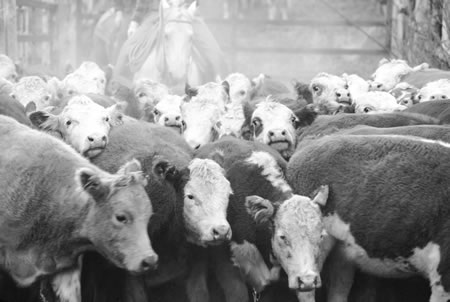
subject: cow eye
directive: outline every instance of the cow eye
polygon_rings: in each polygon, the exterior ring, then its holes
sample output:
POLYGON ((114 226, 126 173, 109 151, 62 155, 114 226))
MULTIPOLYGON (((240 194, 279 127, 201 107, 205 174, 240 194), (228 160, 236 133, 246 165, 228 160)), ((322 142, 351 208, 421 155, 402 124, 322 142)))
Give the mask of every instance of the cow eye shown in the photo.
POLYGON ((105 121, 108 122, 109 122, 109 117, 105 117, 105 121))
POLYGON ((422 95, 418 95, 417 98, 419 100, 423 99, 422 98, 422 95))
POLYGON ((257 127, 261 125, 261 123, 259 119, 254 119, 252 122, 252 124, 256 127, 257 127))
POLYGON ((69 120, 67 121, 66 122, 66 126, 69 126, 73 123, 71 122, 73 121, 69 120))
POLYGON ((346 89, 350 88, 349 87, 349 85, 347 84, 343 87, 346 89))
POLYGON ((362 110, 366 113, 367 113, 373 110, 369 107, 366 107, 362 110))
POLYGON ((153 112, 154 115, 158 115, 161 113, 156 109, 154 109, 153 112))
POLYGON ((104 84, 102 83, 105 83, 105 81, 106 80, 102 79, 101 78, 100 83, 104 84))
POLYGON ((247 93, 243 90, 242 90, 238 93, 242 96, 243 96, 247 93))
POLYGON ((122 224, 126 224, 128 221, 127 217, 125 215, 117 214, 116 213, 115 218, 117 221, 118 222, 122 224))
POLYGON ((51 98, 49 96, 45 96, 44 99, 46 101, 47 101, 51 98))
POLYGON ((73 95, 74 93, 74 91, 73 90, 69 90, 68 93, 69 95, 73 95))
POLYGON ((291 117, 291 121, 294 125, 297 121, 297 118, 294 116, 291 117))
POLYGON ((140 93, 139 93, 138 97, 141 98, 146 96, 147 95, 143 92, 142 92, 140 93))
POLYGON ((186 197, 191 200, 195 199, 193 198, 195 197, 191 194, 187 194, 186 197))
POLYGON ((318 86, 313 86, 313 91, 318 92, 320 89, 318 86))

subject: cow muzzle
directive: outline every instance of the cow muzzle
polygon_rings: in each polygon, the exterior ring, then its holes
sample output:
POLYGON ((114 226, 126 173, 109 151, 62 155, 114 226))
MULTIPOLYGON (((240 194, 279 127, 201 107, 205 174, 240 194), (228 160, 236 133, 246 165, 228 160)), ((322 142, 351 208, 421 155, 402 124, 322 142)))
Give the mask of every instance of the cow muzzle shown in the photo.
POLYGON ((217 245, 221 244, 226 241, 230 240, 231 238, 232 233, 231 228, 228 224, 222 224, 224 225, 219 225, 211 227, 210 233, 209 240, 205 240, 204 243, 208 245, 217 245))
POLYGON ((315 273, 309 273, 307 274, 295 277, 289 280, 289 287, 294 290, 302 292, 306 292, 314 290, 321 287, 321 279, 319 274, 315 273))
POLYGON ((351 105, 352 101, 351 99, 351 95, 349 91, 345 89, 340 89, 336 91, 336 101, 341 104, 350 105, 351 105))
POLYGON ((176 115, 178 116, 167 116, 163 117, 163 120, 164 126, 168 127, 173 128, 182 134, 184 127, 183 121, 180 115, 176 115))
POLYGON ((289 148, 291 144, 291 142, 288 130, 284 129, 272 129, 274 130, 269 130, 267 134, 268 136, 268 145, 279 151, 285 150, 289 148))
POLYGON ((92 134, 86 137, 85 151, 84 149, 83 153, 83 156, 90 158, 94 157, 103 152, 106 146, 108 140, 106 135, 98 134, 92 134))

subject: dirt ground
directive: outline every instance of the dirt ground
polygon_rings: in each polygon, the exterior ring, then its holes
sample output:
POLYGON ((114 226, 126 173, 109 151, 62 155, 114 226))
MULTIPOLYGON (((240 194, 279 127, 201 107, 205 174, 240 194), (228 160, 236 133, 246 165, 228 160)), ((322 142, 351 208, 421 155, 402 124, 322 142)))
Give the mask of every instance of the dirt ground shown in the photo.
POLYGON ((323 25, 329 21, 345 21, 349 22, 368 21, 384 21, 381 9, 376 0, 292 0, 292 7, 289 11, 290 20, 297 21, 308 20, 299 24, 285 24, 281 21, 276 24, 267 24, 267 8, 262 0, 253 0, 254 6, 248 11, 244 12, 236 28, 235 35, 236 47, 253 48, 259 49, 239 51, 234 54, 231 50, 233 33, 231 24, 217 24, 216 20, 221 19, 222 9, 222 0, 208 0, 201 3, 202 13, 223 49, 231 66, 233 71, 239 71, 251 76, 264 73, 288 83, 293 79, 307 82, 319 72, 327 72, 335 74, 350 73, 356 73, 366 78, 370 76, 376 68, 380 59, 389 56, 388 52, 366 55, 340 54, 336 51, 331 50, 326 54, 319 54, 312 51, 305 52, 299 50, 312 48, 329 49, 362 49, 371 51, 376 50, 384 51, 386 36, 386 30, 384 26, 365 26, 358 28, 351 25, 323 25), (259 24, 244 22, 256 20, 264 21, 259 24), (269 51, 270 48, 277 48, 279 51, 269 51), (290 51, 294 48, 299 51, 290 51))

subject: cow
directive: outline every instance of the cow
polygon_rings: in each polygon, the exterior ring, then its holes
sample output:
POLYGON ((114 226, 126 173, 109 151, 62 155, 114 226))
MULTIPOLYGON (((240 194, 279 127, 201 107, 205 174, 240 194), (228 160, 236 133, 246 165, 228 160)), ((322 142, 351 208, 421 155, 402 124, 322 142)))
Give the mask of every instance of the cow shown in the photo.
POLYGON ((169 94, 169 90, 167 86, 161 83, 156 82, 149 79, 143 78, 136 81, 133 88, 135 96, 140 104, 140 109, 143 110, 148 107, 152 108, 165 96, 169 94))
POLYGON ((31 123, 26 114, 25 109, 22 105, 8 95, 6 94, 0 94, 0 115, 3 115, 8 116, 13 118, 22 124, 29 126, 31 126, 31 123))
POLYGON ((342 107, 347 107, 351 105, 352 101, 350 93, 348 89, 349 87, 346 81, 341 77, 325 73, 318 73, 311 81, 309 85, 313 98, 313 102, 317 107, 320 114, 333 114, 342 109, 342 107))
POLYGON ((450 73, 449 71, 432 68, 425 68, 408 74, 402 78, 402 82, 405 82, 420 89, 428 83, 442 79, 450 79, 450 73))
POLYGON ((61 141, 46 134, 29 128, 8 117, 0 116, 2 151, 0 157, 0 180, 2 207, 0 214, 2 254, 0 258, 0 266, 21 286, 29 286, 40 277, 52 274, 74 266, 78 255, 86 250, 96 250, 117 266, 135 272, 142 272, 156 265, 158 257, 152 248, 146 229, 153 211, 150 201, 144 190, 146 182, 141 170, 141 165, 135 160, 128 161, 119 168, 116 174, 111 174, 96 167, 61 141))
POLYGON ((450 124, 450 100, 437 100, 435 101, 416 104, 413 106, 405 110, 405 112, 408 112, 422 114, 436 118, 440 120, 444 124, 450 124))
POLYGON ((55 115, 44 111, 38 111, 31 113, 29 117, 34 126, 43 130, 48 131, 57 132, 62 138, 67 143, 84 156, 91 158, 101 153, 104 149, 108 141, 108 135, 111 128, 122 124, 122 115, 117 109, 115 105, 108 108, 105 108, 95 103, 88 96, 80 95, 72 98, 67 105, 59 115, 55 115))
MULTIPOLYGON (((404 278, 420 275, 428 279, 431 289, 430 301, 448 301, 450 297, 450 287, 446 263, 447 217, 441 214, 448 211, 448 186, 450 182, 446 166, 450 159, 449 144, 438 141, 399 135, 353 135, 349 136, 331 136, 325 137, 296 152, 289 163, 287 177, 296 194, 312 194, 318 185, 327 185, 329 189, 329 199, 322 205, 322 210, 311 215, 304 215, 304 219, 319 220, 322 224, 322 229, 308 231, 309 236, 305 236, 305 244, 314 244, 307 238, 325 231, 334 241, 330 260, 330 278, 328 290, 328 301, 346 301, 352 285, 355 268, 372 275, 388 278, 404 278)), ((309 207, 317 207, 310 203, 309 207)))
POLYGON ((39 77, 35 76, 29 76, 21 78, 17 83, 13 83, 12 90, 10 96, 16 100, 20 103, 26 108, 29 104, 34 106, 37 110, 41 110, 47 107, 52 105, 53 97, 52 91, 48 84, 43 80, 39 77))
POLYGON ((387 92, 381 91, 370 91, 363 94, 355 96, 353 99, 353 103, 355 108, 355 113, 368 113, 372 114, 377 113, 387 113, 397 111, 401 111, 407 108, 406 106, 398 104, 397 100, 394 96, 387 92))
POLYGON ((409 108, 410 107, 417 103, 416 96, 419 90, 415 87, 405 82, 400 82, 392 89, 388 92, 396 98, 398 104, 403 105, 409 108))
MULTIPOLYGON (((153 291, 162 290, 165 284, 177 281, 183 283, 186 275, 189 271, 189 252, 188 243, 203 248, 207 246, 220 244, 230 238, 231 230, 226 219, 226 210, 231 189, 222 169, 218 164, 209 159, 192 159, 191 149, 181 137, 171 130, 164 127, 139 121, 134 121, 113 129, 110 136, 110 141, 104 152, 93 159, 93 163, 98 165, 107 171, 111 170, 131 156, 142 162, 143 171, 148 177, 148 184, 146 190, 153 203, 154 217, 148 226, 148 230, 156 251, 160 256, 160 263, 157 269, 141 278, 126 275, 125 280, 139 287, 150 297, 153 291)), ((104 276, 97 265, 98 261, 91 258, 87 264, 83 264, 84 268, 89 267, 85 272, 87 280, 81 282, 86 286, 84 293, 85 301, 92 301, 93 287, 101 284, 103 280, 89 282, 95 275, 104 276)), ((115 282, 112 273, 111 278, 105 281, 115 282)), ((107 297, 104 301, 112 301, 113 297, 107 297)))
POLYGON ((268 145, 277 150, 286 160, 290 157, 295 149, 296 143, 296 139, 295 130, 300 127, 302 121, 286 106, 278 102, 270 100, 266 100, 257 104, 255 110, 251 113, 250 117, 247 121, 251 134, 251 139, 268 145))
POLYGON ((237 103, 242 104, 243 102, 250 101, 254 87, 254 84, 248 77, 241 73, 233 73, 228 75, 225 79, 229 85, 229 95, 231 103, 237 103))
POLYGON ((16 66, 12 59, 7 56, 8 55, 0 54, 0 79, 4 79, 11 82, 16 82, 18 78, 18 74, 16 70, 16 66))
POLYGON ((224 136, 233 136, 238 138, 242 138, 241 130, 245 122, 245 115, 243 105, 239 102, 232 102, 226 106, 226 110, 225 114, 221 115, 219 119, 215 124, 215 128, 217 131, 218 140, 219 139, 224 136))
POLYGON ((407 112, 395 112, 391 113, 369 114, 341 114, 333 116, 319 116, 310 123, 310 126, 298 128, 297 132, 298 142, 297 149, 301 148, 309 143, 310 140, 319 138, 324 135, 328 135, 342 130, 354 127, 358 125, 364 125, 383 128, 388 127, 395 127, 413 125, 423 125, 427 124, 432 125, 436 125, 441 124, 441 121, 435 118, 420 114, 407 112))
POLYGON ((98 87, 98 83, 94 80, 89 78, 84 75, 77 73, 73 72, 65 76, 63 80, 58 84, 56 84, 58 97, 61 99, 66 97, 70 97, 75 95, 92 93, 97 94, 104 94, 100 88, 98 87))
POLYGON ((183 97, 175 95, 166 95, 156 104, 152 111, 155 123, 168 127, 172 127, 180 133, 182 133, 184 129, 184 122, 182 118, 181 112, 181 108, 183 103, 183 97))
POLYGON ((185 92, 187 96, 187 101, 199 100, 203 102, 208 102, 212 104, 216 105, 220 107, 222 111, 226 111, 225 110, 226 105, 230 103, 230 98, 229 94, 230 90, 230 85, 226 80, 221 83, 209 82, 200 86, 196 87, 192 87, 186 84, 185 88, 185 92))
POLYGON ((450 79, 442 79, 428 83, 420 89, 416 96, 416 98, 419 103, 431 101, 449 99, 450 97, 450 79))
POLYGON ((382 91, 389 91, 395 87, 398 83, 402 82, 406 82, 419 88, 418 86, 412 83, 405 79, 405 76, 414 72, 425 70, 429 68, 428 64, 424 63, 414 67, 410 67, 405 60, 395 59, 389 60, 385 58, 380 60, 379 65, 375 72, 372 75, 372 80, 370 84, 371 90, 382 91))
POLYGON ((253 87, 251 91, 251 99, 254 99, 262 97, 273 96, 277 98, 290 97, 295 98, 290 89, 283 83, 277 80, 273 79, 268 75, 264 74, 259 74, 258 76, 253 78, 251 81, 253 87))
POLYGON ((77 74, 80 75, 86 79, 95 83, 97 87, 97 91, 91 93, 96 93, 104 95, 105 94, 106 84, 106 76, 105 71, 100 68, 95 62, 89 61, 84 61, 78 68, 73 71, 73 74, 77 74))

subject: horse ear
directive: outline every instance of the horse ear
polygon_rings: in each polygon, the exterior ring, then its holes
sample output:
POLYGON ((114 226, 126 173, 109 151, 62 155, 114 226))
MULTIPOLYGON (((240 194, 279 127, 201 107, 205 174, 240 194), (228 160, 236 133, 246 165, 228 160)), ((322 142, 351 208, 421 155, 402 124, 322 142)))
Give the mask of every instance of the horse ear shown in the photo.
POLYGON ((196 13, 198 8, 198 3, 197 1, 193 1, 189 7, 188 10, 188 11, 193 17, 196 13))

